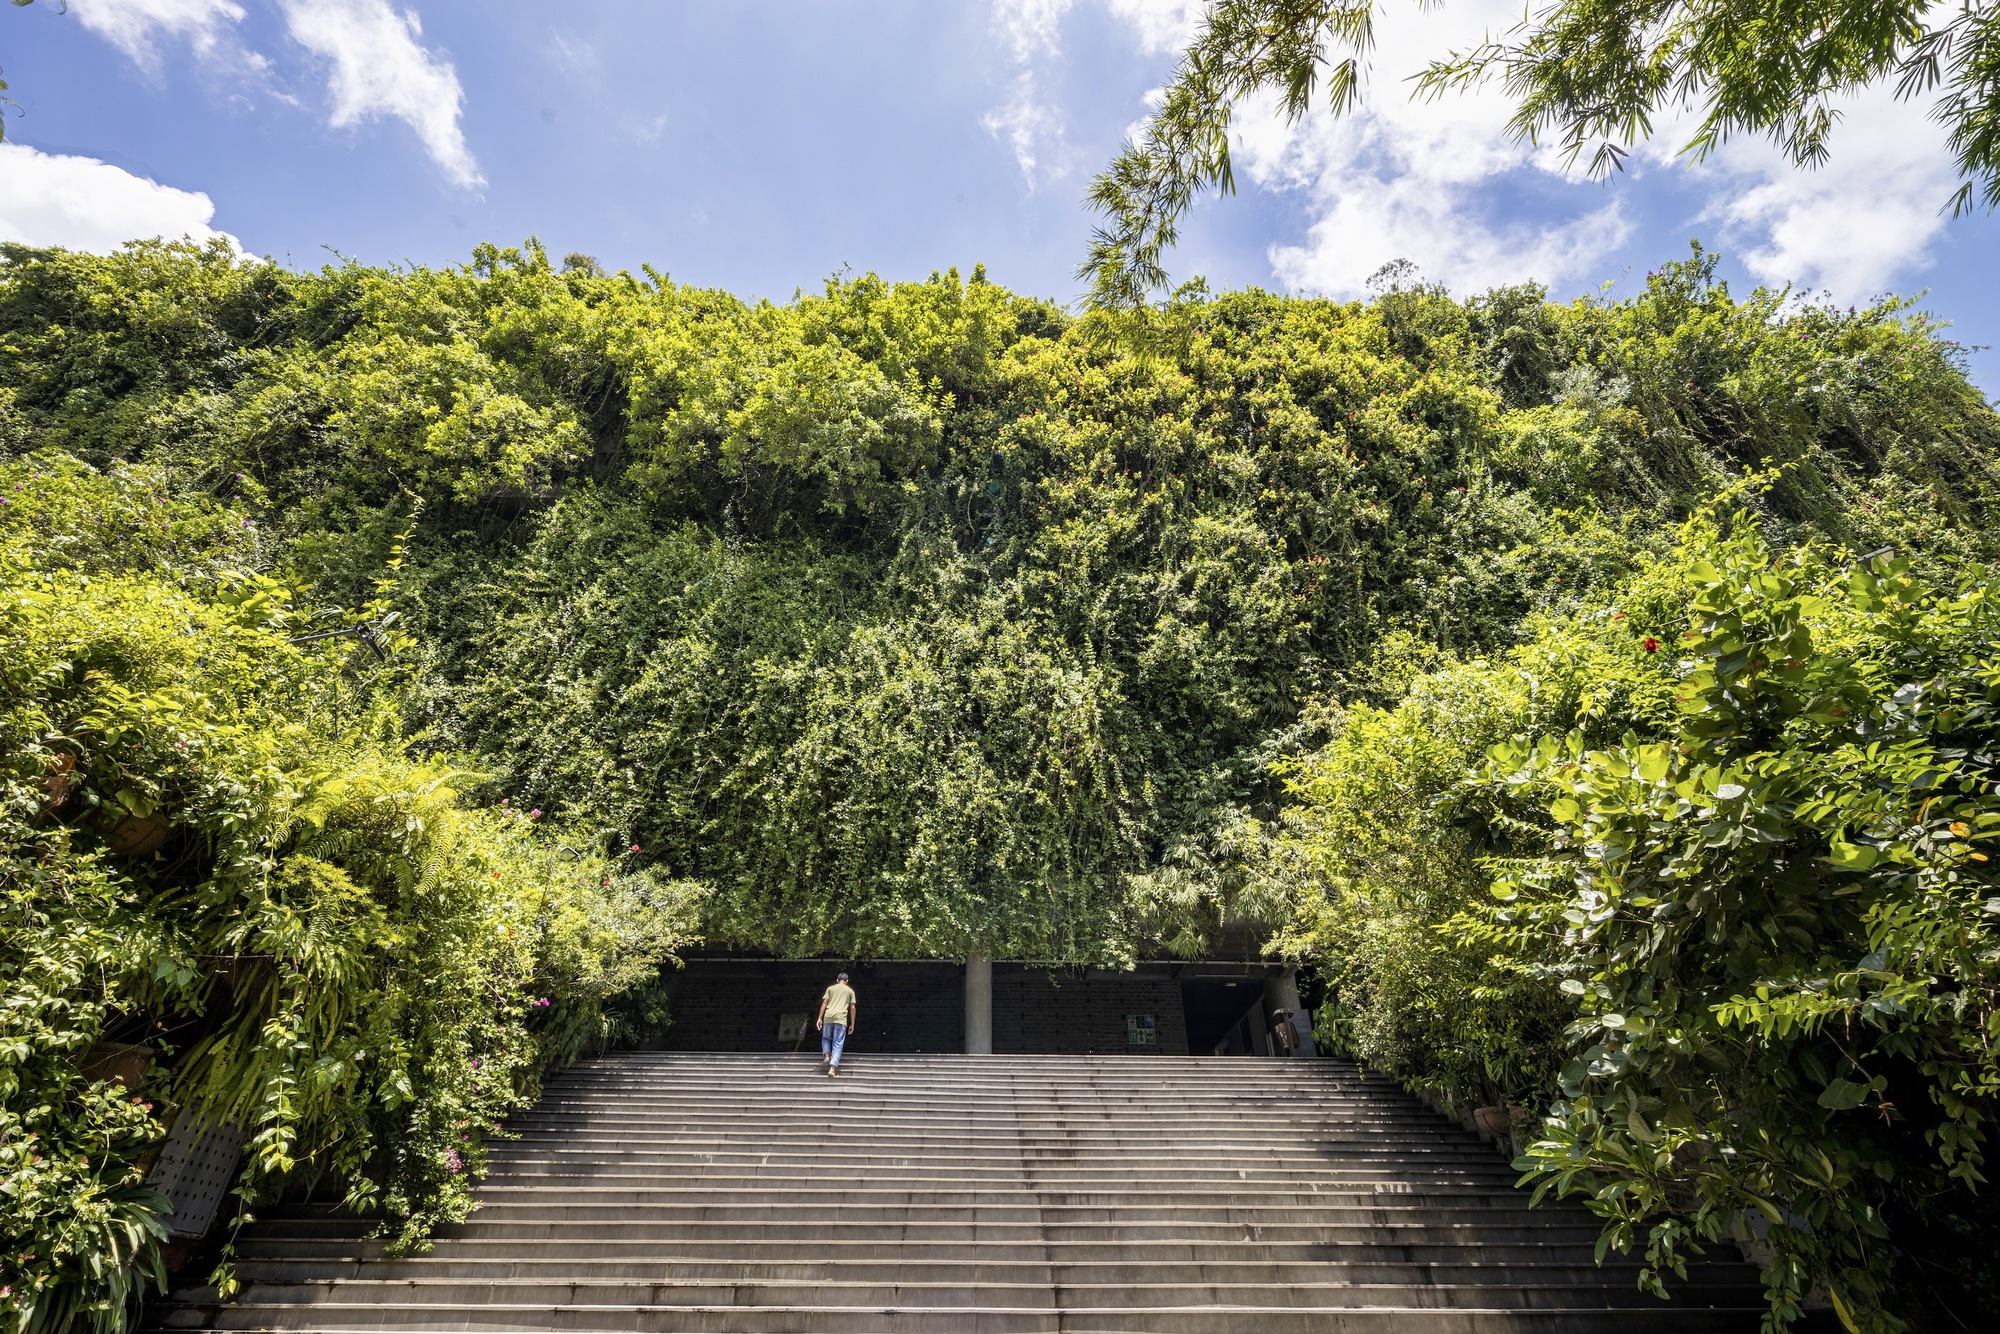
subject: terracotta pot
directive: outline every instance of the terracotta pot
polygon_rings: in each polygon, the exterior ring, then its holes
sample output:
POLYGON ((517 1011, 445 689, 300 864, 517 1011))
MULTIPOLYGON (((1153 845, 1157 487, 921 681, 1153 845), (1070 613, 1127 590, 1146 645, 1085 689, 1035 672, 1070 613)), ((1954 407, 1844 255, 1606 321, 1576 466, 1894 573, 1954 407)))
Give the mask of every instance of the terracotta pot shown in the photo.
POLYGON ((163 846, 171 830, 171 825, 153 816, 142 817, 129 815, 116 820, 103 819, 94 823, 93 828, 105 841, 112 855, 120 857, 138 857, 151 854, 163 846))
POLYGON ((79 1069, 85 1080, 118 1082, 128 1090, 137 1089, 143 1080, 155 1050, 145 1045, 100 1041, 91 1048, 80 1063, 79 1069))
POLYGON ((1506 1109, 1496 1106, 1488 1106, 1475 1109, 1473 1116, 1475 1127, 1481 1134, 1489 1138, 1497 1139, 1503 1137, 1508 1133, 1511 1117, 1506 1109))
POLYGON ((52 817, 65 805, 81 780, 75 771, 76 755, 61 752, 54 757, 49 773, 38 781, 46 799, 34 819, 39 825, 52 817))

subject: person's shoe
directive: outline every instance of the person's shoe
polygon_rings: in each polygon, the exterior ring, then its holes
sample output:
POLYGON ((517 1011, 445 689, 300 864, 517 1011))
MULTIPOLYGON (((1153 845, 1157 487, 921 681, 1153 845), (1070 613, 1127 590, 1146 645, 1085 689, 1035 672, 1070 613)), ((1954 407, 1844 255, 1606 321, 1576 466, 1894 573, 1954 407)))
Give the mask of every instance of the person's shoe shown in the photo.
POLYGON ((836 1064, 829 1067, 828 1072, 829 1077, 839 1075, 839 1068, 836 1064))

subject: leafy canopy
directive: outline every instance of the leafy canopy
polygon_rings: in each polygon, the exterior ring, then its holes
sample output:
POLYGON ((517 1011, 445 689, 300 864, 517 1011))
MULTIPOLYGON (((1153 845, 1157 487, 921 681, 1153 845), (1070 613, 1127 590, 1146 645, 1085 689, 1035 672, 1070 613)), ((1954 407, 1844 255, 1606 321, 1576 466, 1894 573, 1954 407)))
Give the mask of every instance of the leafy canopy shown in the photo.
POLYGON ((1448 666, 1416 678, 1395 710, 1355 709, 1326 748, 1297 762, 1279 857, 1297 910, 1287 947, 1324 958, 1337 990, 1321 1028, 1337 1044, 1455 1102, 1524 1103, 1520 1165, 1539 1190, 1580 1195, 1607 1221, 1600 1250, 1645 1244, 1648 1284, 1661 1288, 1705 1244, 1737 1234, 1762 1256, 1774 1319, 1795 1319, 1810 1289, 1824 1284, 1851 1329, 1895 1330, 1931 1300, 1933 1286, 1975 1289, 1979 1253, 1914 1273, 1993 1211, 1978 1196, 2000 1076, 1993 1045, 2000 1025, 2000 649, 1989 569, 1956 586, 1918 578, 1903 561, 1774 548, 1748 523, 1726 532, 1698 522, 1678 550, 1593 607, 1544 621, 1531 643, 1500 659, 1448 666))
POLYGON ((0 1175, 0 1324, 19 1330, 124 1329, 142 1284, 161 1276, 167 1200, 143 1187, 142 1156, 180 1115, 238 1127, 247 1145, 238 1191, 245 1205, 288 1188, 326 1182, 406 1246, 468 1211, 488 1136, 535 1096, 543 1072, 631 1026, 616 998, 643 998, 690 919, 688 893, 598 850, 564 851, 524 812, 469 808, 459 793, 475 776, 409 753, 394 733, 392 672, 348 639, 291 642, 353 612, 302 603, 287 583, 253 571, 259 536, 240 508, 178 491, 164 472, 131 464, 100 471, 58 455, 0 462, 0 1175), (144 1045, 152 1065, 136 1089, 93 1074, 89 1057, 105 1041, 144 1045), (159 830, 147 849, 126 846, 132 830, 159 830))
MULTIPOLYGON (((1508 128, 1524 141, 1557 140, 1571 164, 1585 158, 1593 176, 1619 168, 1631 145, 1652 137, 1656 117, 1692 108, 1701 118, 1683 151, 1699 160, 1737 134, 1767 134, 1801 167, 1824 162, 1843 95, 1891 80, 1900 99, 1934 96, 1931 117, 1944 126, 1962 183, 1951 201, 1956 212, 2000 205, 2000 8, 1973 0, 1942 6, 1923 0, 1821 0, 1778 6, 1742 0, 1562 0, 1529 13, 1511 30, 1468 51, 1443 53, 1416 78, 1417 91, 1437 97, 1497 79, 1516 105, 1508 128)), ((1079 273, 1090 281, 1093 307, 1135 309, 1168 285, 1163 255, 1175 244, 1179 220, 1205 189, 1234 189, 1229 135, 1235 108, 1255 92, 1274 91, 1287 122, 1296 123, 1318 106, 1338 116, 1357 106, 1373 40, 1375 0, 1216 0, 1179 63, 1159 109, 1094 182, 1088 200, 1105 219, 1079 273)))
POLYGON ((907 283, 847 277, 781 306, 486 246, 463 269, 392 271, 345 264, 306 274, 239 262, 224 249, 153 245, 98 258, 15 248, 0 277, 0 441, 100 462, 134 458, 255 520, 237 540, 320 602, 362 604, 401 532, 410 533, 392 604, 412 637, 394 706, 406 732, 495 776, 474 799, 521 798, 676 878, 702 882, 710 939, 778 953, 953 957, 969 952, 1099 963, 1206 948, 1228 919, 1269 916, 1244 898, 1239 859, 1280 797, 1268 762, 1301 746, 1306 697, 1384 698, 1387 636, 1470 655, 1516 643, 1523 615, 1614 584, 1711 494, 1767 463, 1781 474, 1760 504, 1779 532, 1827 534, 1860 550, 1891 543, 1932 565, 1994 552, 2000 428, 1933 327, 1898 302, 1850 311, 1728 292, 1705 254, 1662 269, 1631 300, 1552 305, 1533 287, 1457 299, 1423 284, 1397 285, 1370 305, 1193 291, 1158 313, 1073 319, 971 273, 907 283), (1150 356, 1102 333, 1143 320, 1160 338, 1150 356))

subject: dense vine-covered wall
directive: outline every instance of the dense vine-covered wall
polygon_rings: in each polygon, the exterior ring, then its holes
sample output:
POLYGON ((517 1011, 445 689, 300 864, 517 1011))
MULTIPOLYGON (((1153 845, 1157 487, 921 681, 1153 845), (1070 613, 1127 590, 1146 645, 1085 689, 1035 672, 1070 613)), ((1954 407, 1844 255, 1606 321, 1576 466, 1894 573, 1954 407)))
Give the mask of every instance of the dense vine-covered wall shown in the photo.
POLYGON ((0 1221, 17 1261, 0 1278, 20 1324, 119 1323, 133 1268, 155 1251, 159 1219, 133 1167, 169 1103, 233 1116, 253 1131, 252 1192, 322 1176, 388 1212, 405 1241, 461 1209, 485 1130, 579 1044, 658 1019, 646 978, 687 937, 782 952, 1114 962, 1202 950, 1228 921, 1259 926, 1334 982, 1321 1036, 1454 1102, 1521 1100, 1533 1172, 1593 1195, 1618 1243, 1649 1237, 1657 1270, 1755 1208, 1775 1209, 1774 1312, 1826 1282, 1872 1330, 1910 1308, 1900 1240, 1978 1231, 1969 1197, 1996 1075, 1980 1051, 1993 991, 1981 862, 1946 845, 1989 837, 1990 760, 1959 760, 1947 836, 1917 861, 1893 852, 1902 806, 1765 804, 1738 860, 1682 849, 1682 898, 1629 888, 1593 830, 1630 837, 1627 749, 1668 746, 1694 777, 1779 755, 1786 775, 1826 775, 1855 727, 1904 726, 1902 649, 1952 675, 1955 705, 1905 738, 1915 753, 1990 718, 1992 638, 1980 585, 2000 548, 2000 421, 1965 379, 1957 347, 1900 302, 1849 311, 1725 289, 1699 250, 1623 300, 1551 304, 1533 287, 1463 298, 1393 279, 1366 305, 1187 289, 1158 311, 1081 319, 957 272, 906 285, 845 277, 781 306, 487 246, 463 270, 289 269, 160 243, 99 257, 0 246, 0 728, 5 739, 0 1154, 18 1184, 0 1221), (1853 696, 1839 718, 1779 690, 1791 731, 1731 731, 1742 637, 1773 604, 1846 654, 1815 671, 1853 696), (1593 952, 1627 893, 1690 913, 1674 948, 1645 966, 1593 952), (83 1053, 104 1036, 147 1036, 164 1055, 143 1096, 83 1074, 83 1053), (120 822, 168 810, 178 832, 167 861, 120 857, 120 822), (1790 819, 1804 849, 1776 895, 1757 841, 1790 819), (1929 1101, 1918 1129, 1885 1149, 1856 1118, 1929 1101), (364 618, 386 639, 386 662, 352 639, 291 641, 364 618), (1895 557, 1844 603, 1839 572, 1879 547, 1895 557), (1711 875, 1743 948, 1708 949, 1711 875), (1823 1036, 1835 1020, 1866 1025, 1874 1046, 1841 1054, 1823 1036), (1760 970, 1791 970, 1774 995, 1723 993, 1760 970), (1728 1050, 1729 1079, 1683 1057, 1728 1050))
POLYGON ((463 270, 293 272, 180 246, 146 246, 106 258, 9 249, 0 280, 0 437, 11 452, 145 461, 253 517, 262 561, 318 598, 353 601, 372 585, 395 533, 413 529, 398 596, 422 671, 401 702, 426 747, 479 756, 494 785, 708 886, 712 937, 781 950, 1115 960, 1158 948, 1198 949, 1226 913, 1270 911, 1239 900, 1239 857, 1280 798, 1267 761, 1300 743, 1301 705, 1316 695, 1385 698, 1407 658, 1384 643, 1462 655, 1511 643, 1523 616, 1615 581, 1701 500, 1768 468, 1776 479, 1754 499, 1774 533, 1813 533, 1938 561, 1989 554, 2000 428, 1935 332, 1895 304, 1852 312, 1727 293, 1702 255, 1659 271, 1631 300, 1550 305, 1531 287, 1461 301, 1417 285, 1357 304, 1192 290, 1133 329, 1009 294, 978 273, 907 284, 845 278, 781 307, 487 247, 463 270))

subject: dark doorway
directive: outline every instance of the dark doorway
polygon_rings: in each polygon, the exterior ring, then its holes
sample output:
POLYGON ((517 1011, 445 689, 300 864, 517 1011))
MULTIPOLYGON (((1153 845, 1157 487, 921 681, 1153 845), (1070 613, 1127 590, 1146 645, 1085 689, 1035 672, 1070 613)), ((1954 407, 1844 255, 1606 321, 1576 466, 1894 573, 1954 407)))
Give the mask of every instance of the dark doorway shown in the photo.
POLYGON ((859 998, 854 1051, 949 1052, 961 1049, 963 1030, 963 970, 949 962, 890 964, 828 960, 695 959, 667 975, 670 1022, 661 1045, 668 1050, 749 1051, 818 1051, 818 1039, 811 1026, 822 993, 840 971, 848 971, 859 998))
POLYGON ((1182 990, 1189 1054, 1253 1055, 1261 1052, 1263 986, 1260 982, 1184 982, 1182 990))
MULTIPOLYGON (((712 957, 691 959, 667 975, 670 1022, 659 1045, 670 1050, 816 1052, 819 1041, 810 1024, 824 988, 845 968, 858 995, 859 1020, 849 1052, 955 1052, 963 1049, 963 966, 943 961, 855 961, 712 957)), ((993 966, 993 1044, 995 1053, 1178 1055, 1188 1052, 1182 1027, 1181 988, 1168 964, 1144 964, 1130 971, 1050 969, 1002 961, 993 966)), ((1259 993, 1259 985, 1241 988, 1246 998, 1259 993)))

